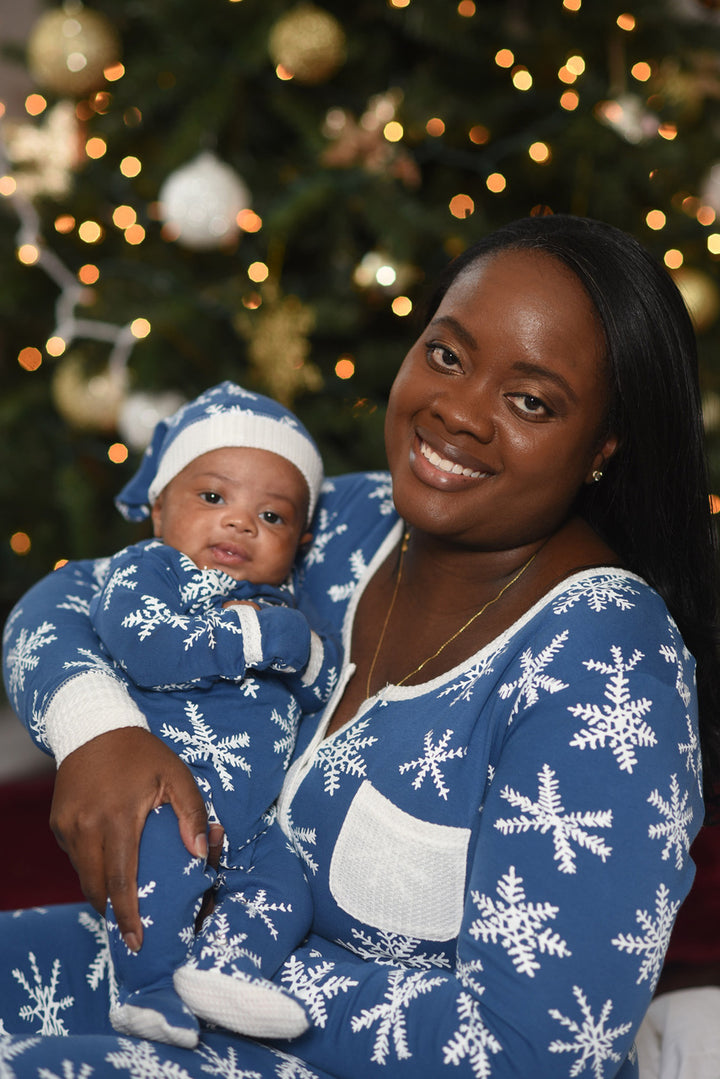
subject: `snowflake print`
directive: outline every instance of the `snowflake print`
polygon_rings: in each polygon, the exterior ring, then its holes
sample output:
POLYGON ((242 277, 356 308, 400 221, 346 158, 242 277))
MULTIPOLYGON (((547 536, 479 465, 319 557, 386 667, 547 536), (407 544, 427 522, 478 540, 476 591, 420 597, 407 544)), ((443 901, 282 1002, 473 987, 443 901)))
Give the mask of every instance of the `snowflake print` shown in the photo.
POLYGON ((684 743, 678 743, 678 749, 681 755, 685 756, 686 770, 695 776, 698 784, 698 789, 702 797, 702 759, 697 730, 689 714, 686 715, 687 733, 687 741, 684 743))
POLYGON ((12 972, 13 976, 26 992, 33 1003, 21 1006, 18 1013, 20 1018, 27 1021, 38 1020, 41 1025, 37 1033, 44 1035, 68 1034, 60 1013, 74 1004, 74 997, 70 995, 56 999, 61 967, 60 960, 56 958, 53 962, 49 984, 44 985, 34 953, 29 952, 28 957, 32 969, 34 984, 30 984, 22 971, 16 967, 12 972))
POLYGON ((525 833, 531 830, 552 834, 555 851, 554 859, 560 872, 575 873, 575 852, 570 844, 575 843, 605 861, 612 851, 602 838, 588 833, 585 828, 609 828, 612 824, 612 810, 606 810, 566 812, 561 800, 558 789, 559 784, 554 772, 546 763, 538 775, 539 784, 537 802, 506 786, 501 792, 501 796, 513 806, 521 810, 521 815, 509 819, 497 820, 494 825, 505 835, 525 833))
POLYGON ((685 669, 692 659, 691 655, 683 641, 672 618, 668 615, 667 619, 669 633, 672 640, 672 645, 663 645, 659 650, 666 662, 676 665, 676 689, 686 709, 692 698, 692 693, 685 679, 685 669))
POLYGON ((336 964, 325 960, 313 967, 309 967, 295 955, 291 955, 281 971, 281 979, 291 993, 306 1005, 314 1025, 322 1028, 326 1025, 328 1017, 326 1003, 340 993, 347 993, 349 989, 358 985, 357 981, 347 976, 340 976, 332 974, 336 964))
POLYGON ((27 672, 34 670, 38 665, 40 658, 38 654, 39 650, 57 640, 54 624, 48 621, 44 621, 36 628, 30 632, 22 628, 14 644, 6 652, 7 690, 12 699, 17 700, 17 695, 25 688, 25 679, 27 672))
POLYGON ((349 559, 351 575, 351 579, 346 583, 339 585, 333 585, 328 588, 327 593, 334 603, 343 602, 350 598, 359 582, 365 573, 367 566, 363 553, 359 548, 351 553, 349 559))
POLYGON ((573 1078, 579 1076, 589 1067, 595 1079, 603 1079, 605 1062, 619 1063, 622 1059, 621 1054, 613 1049, 613 1043, 628 1032, 633 1025, 629 1022, 613 1028, 606 1026, 612 1010, 612 1002, 608 999, 603 1006, 597 1021, 593 1018, 590 1006, 584 993, 579 987, 573 986, 573 993, 580 1007, 583 1018, 581 1025, 576 1021, 565 1016, 557 1009, 550 1009, 549 1014, 566 1028, 574 1038, 573 1042, 556 1040, 549 1045, 549 1051, 555 1053, 575 1053, 579 1056, 568 1073, 573 1078))
POLYGON ((274 752, 284 755, 283 765, 286 769, 294 749, 300 714, 300 709, 297 699, 292 697, 289 704, 287 714, 283 716, 274 707, 271 714, 270 719, 278 725, 283 732, 283 737, 274 741, 274 752))
POLYGON ((271 914, 280 913, 291 913, 293 909, 291 903, 279 902, 268 902, 267 889, 261 888, 256 891, 254 897, 248 899, 244 892, 231 893, 228 897, 229 901, 235 903, 241 903, 247 915, 251 919, 258 917, 265 925, 273 939, 277 939, 279 933, 271 914))
POLYGON ((398 1060, 409 1059, 412 1055, 408 1045, 406 1031, 406 1013, 412 1003, 448 980, 441 976, 429 978, 422 972, 407 973, 401 970, 394 970, 389 975, 384 1000, 370 1009, 363 1009, 360 1015, 351 1017, 351 1028, 354 1034, 363 1029, 371 1029, 377 1022, 377 1030, 371 1059, 374 1063, 385 1064, 391 1051, 391 1041, 398 1060))
POLYGON ((113 973, 108 945, 106 924, 104 919, 98 914, 83 910, 78 913, 78 923, 94 937, 98 950, 86 973, 86 979, 92 990, 97 990, 107 974, 110 979, 113 973))
POLYGON ((376 737, 362 735, 370 721, 366 719, 357 723, 343 735, 333 739, 329 739, 321 744, 315 756, 314 765, 323 769, 325 773, 324 791, 332 796, 340 786, 340 778, 343 773, 360 777, 364 777, 366 773, 366 764, 360 752, 378 742, 376 737))
POLYGON ((478 958, 471 961, 464 961, 459 956, 456 960, 455 974, 461 985, 468 989, 478 997, 482 996, 485 991, 485 987, 475 979, 474 975, 483 972, 483 967, 482 963, 478 958))
POLYGON ((565 940, 545 926, 545 922, 555 919, 559 908, 548 903, 529 903, 523 888, 523 878, 517 875, 514 866, 510 866, 508 871, 497 884, 498 901, 472 890, 472 899, 482 916, 472 923, 469 930, 471 936, 477 941, 481 936, 484 942, 500 943, 508 953, 516 969, 532 978, 541 965, 537 958, 537 953, 565 957, 572 955, 565 940))
POLYGON ((276 1065, 276 1073, 277 1079, 319 1079, 316 1072, 312 1071, 307 1065, 295 1057, 276 1049, 270 1049, 276 1058, 277 1057, 280 1063, 276 1065))
POLYGON ((637 649, 626 663, 619 646, 610 646, 614 664, 593 660, 584 661, 585 669, 609 676, 604 693, 607 703, 601 706, 592 703, 568 706, 568 711, 587 725, 576 733, 568 744, 579 749, 605 747, 607 742, 615 757, 620 770, 631 773, 637 763, 636 748, 653 746, 657 743, 654 731, 643 718, 652 709, 652 701, 645 697, 635 700, 631 699, 627 674, 633 671, 645 656, 637 649))
POLYGON ((56 1072, 44 1067, 38 1068, 38 1079, 88 1079, 92 1075, 94 1070, 93 1066, 87 1063, 81 1064, 79 1069, 76 1073, 74 1062, 65 1059, 62 1063, 62 1074, 59 1076, 56 1072))
POLYGON ((132 1040, 122 1037, 118 1039, 119 1050, 107 1054, 105 1060, 117 1070, 124 1069, 132 1079, 192 1079, 191 1075, 178 1062, 161 1058, 158 1054, 157 1043, 141 1040, 132 1040))
POLYGON ((183 746, 179 754, 182 759, 191 766, 199 762, 209 762, 216 772, 225 791, 234 791, 234 786, 230 769, 240 769, 250 776, 251 767, 245 758, 234 751, 240 748, 247 748, 251 739, 245 731, 218 739, 216 733, 204 720, 203 714, 193 702, 187 701, 184 711, 189 721, 191 730, 184 730, 164 723, 161 730, 163 736, 183 746))
POLYGON ((419 938, 405 936, 391 931, 379 930, 375 941, 367 932, 352 928, 353 943, 340 940, 335 941, 362 958, 383 965, 397 965, 415 969, 428 970, 434 967, 450 968, 450 960, 444 953, 428 955, 417 950, 421 942, 419 938))
MULTIPOLYGON (((247 959, 259 968, 261 964, 260 958, 248 949, 241 946, 247 938, 247 934, 242 932, 232 935, 226 912, 222 912, 213 917, 206 925, 201 932, 200 937, 201 944, 200 959, 213 959, 214 969, 223 969, 227 967, 235 970, 234 964, 240 959, 247 959)), ((194 959, 190 958, 189 965, 196 965, 194 959)))
POLYGON ((50 745, 47 736, 45 724, 44 712, 39 705, 38 699, 39 695, 37 689, 33 694, 32 706, 28 726, 28 730, 36 743, 41 746, 50 751, 50 745))
MULTIPOLYGON (((330 515, 326 509, 320 508, 317 517, 317 533, 313 538, 313 542, 304 560, 306 568, 324 562, 326 548, 333 539, 347 531, 347 524, 341 524, 332 528, 332 522, 336 515, 330 515)), ((323 490, 332 489, 324 485, 323 490)))
POLYGON ((614 575, 598 575, 589 580, 575 581, 553 604, 553 613, 560 615, 565 614, 584 599, 591 610, 595 612, 602 612, 612 605, 623 611, 631 610, 636 604, 627 597, 639 595, 639 591, 630 580, 618 578, 614 575))
POLYGON ((320 868, 307 847, 316 845, 317 840, 317 833, 315 828, 306 828, 296 827, 292 819, 292 815, 289 810, 286 815, 286 827, 293 848, 314 875, 320 868))
POLYGON ((429 730, 424 736, 424 755, 399 766, 400 774, 404 774, 412 769, 417 769, 417 774, 412 784, 413 789, 420 790, 426 776, 431 775, 437 792, 440 797, 446 800, 450 789, 445 785, 444 778, 440 765, 455 758, 463 758, 467 752, 467 746, 461 746, 448 750, 447 745, 454 732, 452 729, 446 729, 445 733, 439 740, 437 744, 433 744, 433 730, 429 730))
POLYGON ((566 630, 555 636, 551 642, 534 657, 530 649, 526 649, 519 658, 523 674, 518 679, 500 686, 499 695, 504 700, 517 690, 517 695, 511 712, 508 718, 508 726, 518 713, 523 699, 525 700, 525 708, 529 708, 539 700, 541 690, 546 693, 554 694, 567 688, 566 684, 557 679, 546 674, 544 669, 551 663, 568 638, 568 631, 566 630))
POLYGON ((64 610, 68 610, 85 615, 89 615, 91 599, 69 594, 65 597, 65 601, 56 605, 57 609, 64 610))
POLYGON ((636 920, 643 931, 645 936, 635 936, 622 933, 610 942, 622 952, 644 956, 636 983, 637 984, 649 979, 653 992, 660 974, 674 921, 681 901, 669 902, 669 889, 661 883, 656 892, 655 920, 647 911, 636 910, 636 920))
POLYGON ((137 609, 124 617, 122 623, 125 628, 138 629, 138 639, 143 642, 154 633, 160 626, 168 626, 173 629, 185 630, 190 622, 189 617, 175 612, 163 602, 156 597, 144 595, 141 602, 146 606, 137 609))
POLYGON ((387 516, 394 511, 394 505, 392 495, 392 484, 388 473, 383 472, 377 473, 373 472, 368 474, 368 479, 372 479, 377 485, 374 490, 369 493, 368 500, 375 500, 380 502, 380 512, 382 516, 387 516))
POLYGON ((240 690, 245 698, 256 699, 260 688, 258 681, 252 677, 247 677, 241 682, 240 690))
POLYGON ((499 648, 483 656, 466 671, 459 680, 441 691, 437 696, 441 698, 454 693, 454 697, 450 702, 451 707, 458 703, 470 701, 473 695, 476 685, 486 676, 493 673, 495 660, 506 650, 507 644, 503 643, 499 648))
POLYGON ((117 589, 122 588, 134 591, 137 587, 137 572, 138 568, 137 564, 131 564, 127 566, 120 566, 115 569, 111 575, 104 589, 103 604, 103 610, 108 611, 114 593, 117 589))
POLYGON ((39 1038, 35 1037, 20 1039, 16 1036, 8 1033, 1 1018, 0 1021, 0 1079, 15 1079, 16 1074, 10 1063, 16 1058, 39 1042, 39 1038))
POLYGON ((491 1074, 490 1054, 496 1054, 502 1051, 502 1047, 495 1037, 488 1031, 483 1022, 478 1003, 469 993, 461 992, 458 998, 457 1005, 460 1024, 450 1041, 443 1047, 444 1063, 458 1066, 462 1061, 467 1059, 472 1069, 475 1079, 487 1079, 491 1074))
POLYGON ((664 800, 657 789, 651 792, 648 802, 655 807, 665 819, 663 823, 649 826, 648 835, 652 839, 665 837, 666 841, 661 857, 664 861, 669 858, 671 849, 675 849, 675 867, 679 870, 683 868, 684 857, 690 850, 690 839, 688 827, 694 816, 693 808, 687 806, 689 792, 685 791, 681 801, 679 784, 675 773, 671 777, 671 793, 669 802, 664 800))
POLYGON ((228 1046, 227 1055, 223 1057, 214 1047, 201 1042, 197 1047, 197 1053, 206 1063, 201 1065, 202 1071, 222 1079, 262 1079, 262 1074, 254 1070, 248 1070, 239 1066, 236 1050, 233 1046, 228 1046))
POLYGON ((67 661, 63 663, 63 670, 78 669, 88 671, 92 671, 115 678, 113 668, 104 657, 85 648, 77 647, 77 653, 81 658, 74 661, 67 661))

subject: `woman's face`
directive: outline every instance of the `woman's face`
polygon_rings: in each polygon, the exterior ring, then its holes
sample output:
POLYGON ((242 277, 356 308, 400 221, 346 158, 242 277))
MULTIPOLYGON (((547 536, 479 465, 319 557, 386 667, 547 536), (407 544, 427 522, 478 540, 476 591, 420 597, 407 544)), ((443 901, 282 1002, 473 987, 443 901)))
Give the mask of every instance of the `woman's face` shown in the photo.
POLYGON ((508 250, 485 256, 462 272, 450 288, 427 328, 407 354, 390 393, 386 424, 386 444, 397 510, 408 523, 448 540, 485 549, 508 549, 548 538, 566 521, 578 490, 616 449, 616 439, 604 431, 609 395, 604 359, 604 339, 594 308, 579 281, 561 262, 545 254, 526 250, 508 250))

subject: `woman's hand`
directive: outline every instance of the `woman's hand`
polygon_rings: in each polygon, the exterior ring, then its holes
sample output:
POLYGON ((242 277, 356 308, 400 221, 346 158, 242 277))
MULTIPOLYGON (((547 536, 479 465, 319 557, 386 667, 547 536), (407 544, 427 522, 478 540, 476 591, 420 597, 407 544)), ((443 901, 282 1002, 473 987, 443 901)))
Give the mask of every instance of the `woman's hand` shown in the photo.
MULTIPOLYGON (((142 929, 137 902, 137 874, 139 841, 148 812, 161 804, 170 802, 178 818, 181 839, 191 854, 205 858, 208 854, 208 824, 204 803, 193 777, 184 762, 158 738, 142 728, 128 727, 108 732, 93 739, 67 756, 58 769, 50 817, 50 825, 60 846, 68 855, 79 877, 83 893, 99 912, 104 913, 107 899, 111 900, 116 920, 128 947, 136 951, 142 943, 142 929)), ((210 836, 213 849, 218 844, 217 825, 210 836)))

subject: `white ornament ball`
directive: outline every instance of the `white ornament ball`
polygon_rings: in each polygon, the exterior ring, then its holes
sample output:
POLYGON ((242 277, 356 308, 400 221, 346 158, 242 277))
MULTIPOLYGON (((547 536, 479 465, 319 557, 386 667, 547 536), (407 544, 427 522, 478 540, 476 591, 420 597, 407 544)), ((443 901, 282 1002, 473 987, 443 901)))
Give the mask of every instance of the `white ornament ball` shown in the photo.
POLYGON ((250 206, 251 195, 243 180, 231 167, 209 152, 203 152, 191 162, 172 173, 164 182, 159 193, 160 215, 165 224, 168 235, 190 250, 208 250, 225 246, 237 237, 240 230, 237 221, 238 212, 250 206))
POLYGON ((123 440, 132 450, 141 451, 148 446, 157 423, 173 414, 186 402, 186 398, 176 391, 167 391, 162 393, 135 392, 129 395, 121 407, 118 417, 118 430, 123 440))
POLYGON ((60 361, 55 371, 52 382, 52 394, 55 406, 66 422, 76 429, 107 433, 116 430, 119 411, 127 391, 128 377, 126 368, 108 368, 96 373, 88 373, 80 354, 67 353, 60 361))
POLYGON ((104 70, 118 61, 121 54, 120 40, 112 23, 101 13, 85 8, 80 4, 67 3, 61 9, 48 11, 40 16, 31 29, 27 46, 28 66, 33 77, 39 85, 60 94, 81 97, 104 85, 104 70))

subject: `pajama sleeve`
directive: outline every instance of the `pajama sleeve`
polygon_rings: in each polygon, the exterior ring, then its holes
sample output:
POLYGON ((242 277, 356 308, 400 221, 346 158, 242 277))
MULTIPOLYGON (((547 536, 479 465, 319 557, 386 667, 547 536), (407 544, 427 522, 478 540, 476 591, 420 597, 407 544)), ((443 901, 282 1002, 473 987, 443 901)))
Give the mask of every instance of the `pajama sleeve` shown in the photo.
POLYGON ((55 757, 58 764, 72 751, 96 736, 121 727, 135 726, 147 728, 146 720, 131 698, 124 683, 102 649, 88 617, 89 606, 106 569, 106 560, 74 562, 52 573, 33 586, 14 608, 6 623, 3 636, 3 674, 9 699, 15 711, 38 746, 55 757))
MULTIPOLYGON (((431 963, 432 942, 416 942, 417 961, 380 962, 315 937, 286 963, 279 980, 303 999, 313 1019, 313 1027, 294 1047, 310 1063, 333 1070, 339 1079, 468 1077, 555 1079, 569 1074, 603 1078, 636 1076, 632 1040, 652 997, 676 913, 694 877, 688 848, 703 819, 691 663, 650 631, 646 650, 594 636, 591 628, 577 650, 560 661, 563 634, 540 640, 520 657, 516 678, 503 683, 491 707, 505 710, 487 781, 479 774, 478 826, 468 860, 461 927, 453 969, 431 963)), ((377 931, 364 925, 358 939, 377 938, 377 931)), ((446 716, 436 715, 441 730, 446 716)))
POLYGON ((218 679, 241 681, 247 670, 270 670, 281 673, 303 671, 311 654, 311 633, 306 619, 297 609, 273 604, 257 610, 247 604, 223 608, 224 596, 194 613, 187 613, 190 587, 198 587, 192 576, 178 578, 171 564, 158 552, 158 545, 135 546, 113 557, 105 589, 91 602, 90 615, 94 628, 111 656, 139 688, 159 690, 193 684, 210 684, 218 679))

